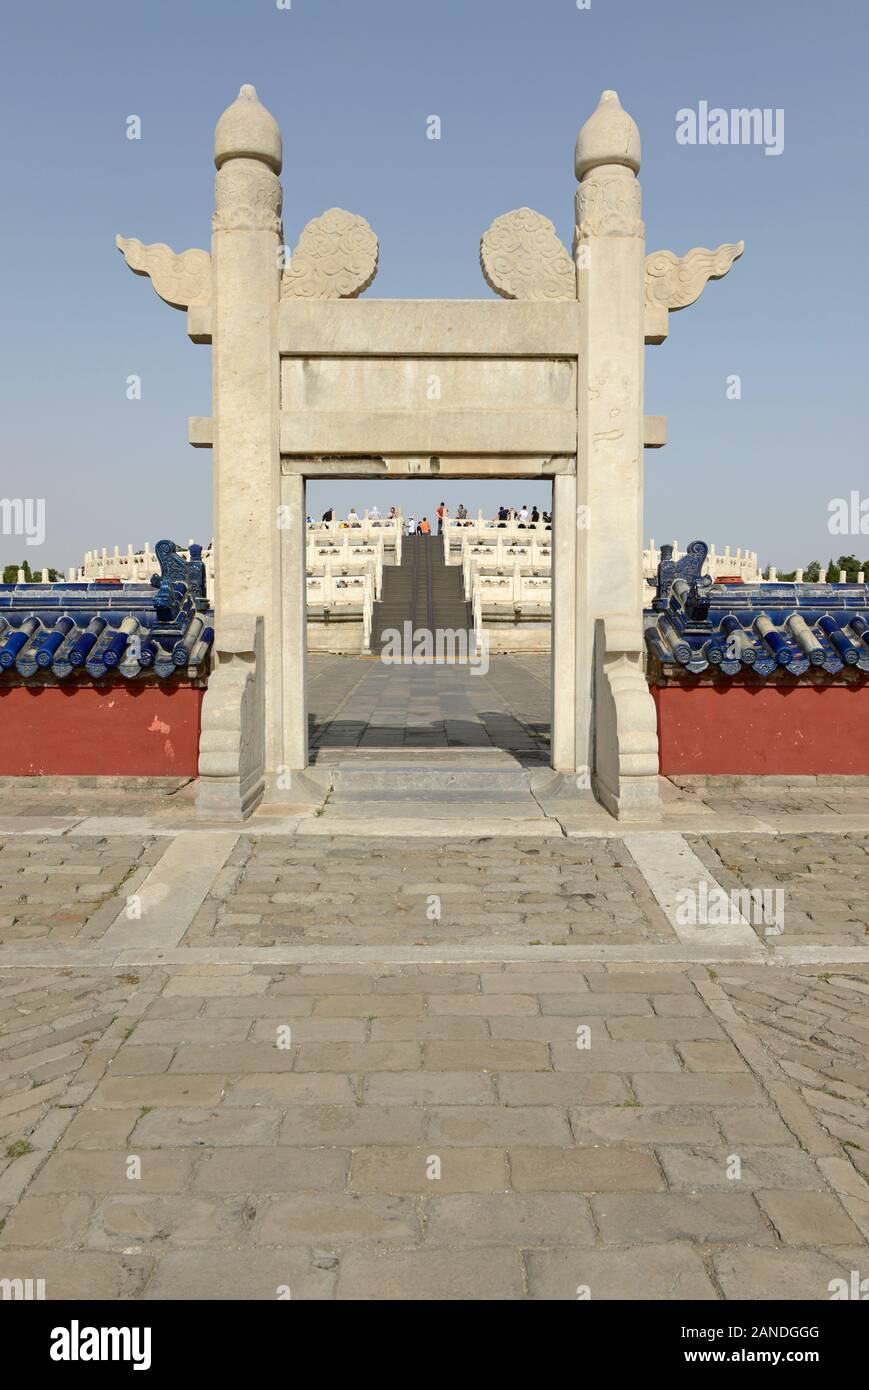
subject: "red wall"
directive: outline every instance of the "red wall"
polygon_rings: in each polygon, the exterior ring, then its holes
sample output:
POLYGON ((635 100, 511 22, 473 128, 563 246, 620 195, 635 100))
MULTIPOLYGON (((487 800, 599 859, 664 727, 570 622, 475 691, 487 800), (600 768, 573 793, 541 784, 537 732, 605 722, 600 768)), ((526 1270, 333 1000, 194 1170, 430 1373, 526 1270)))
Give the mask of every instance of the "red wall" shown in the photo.
POLYGON ((769 774, 869 775, 869 684, 721 684, 652 686, 652 692, 658 711, 660 770, 662 774, 758 775, 769 774))
POLYGON ((62 685, 52 686, 0 685, 0 776, 68 775, 195 776, 197 771, 201 703, 205 690, 187 685, 160 685, 119 681, 104 686, 62 685))

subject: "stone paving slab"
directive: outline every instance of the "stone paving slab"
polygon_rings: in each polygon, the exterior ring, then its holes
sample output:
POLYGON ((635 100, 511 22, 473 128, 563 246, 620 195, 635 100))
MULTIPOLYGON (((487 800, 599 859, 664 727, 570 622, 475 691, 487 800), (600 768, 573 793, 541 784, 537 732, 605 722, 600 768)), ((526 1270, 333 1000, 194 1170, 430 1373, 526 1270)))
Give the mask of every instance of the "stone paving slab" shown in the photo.
POLYGON ((0 1116, 9 1124, 0 1153, 0 1278, 44 1277, 47 1298, 275 1298, 288 1289, 295 1299, 518 1299, 635 1298, 670 1299, 829 1298, 829 1283, 866 1264, 866 1015, 869 969, 785 969, 746 963, 715 969, 637 963, 542 963, 480 967, 324 965, 169 968, 121 977, 111 972, 6 971, 0 975, 0 1116))
POLYGON ((528 752, 548 747, 551 706, 547 657, 538 657, 534 670, 508 656, 491 656, 488 672, 472 666, 437 664, 391 667, 377 660, 317 654, 308 655, 308 698, 311 746, 315 753, 337 748, 409 747, 426 748, 500 748, 528 752))
POLYGON ((605 940, 608 945, 674 942, 675 934, 629 854, 617 840, 533 842, 484 837, 445 843, 430 835, 417 841, 332 835, 320 840, 242 837, 184 937, 185 944, 262 947, 293 943, 373 945, 481 942, 571 944, 605 940))
POLYGON ((40 834, 35 837, 0 838, 0 947, 25 944, 29 949, 56 948, 100 941, 129 896, 163 855, 166 841, 139 837, 79 838, 74 835, 57 838, 40 834))
MULTIPOLYGON (((694 851, 725 891, 758 890, 781 894, 784 930, 774 943, 824 946, 869 945, 869 826, 859 834, 848 833, 845 827, 839 832, 791 833, 761 838, 746 834, 721 838, 711 834, 690 841, 694 851)), ((758 935, 763 934, 763 924, 753 923, 758 935)))

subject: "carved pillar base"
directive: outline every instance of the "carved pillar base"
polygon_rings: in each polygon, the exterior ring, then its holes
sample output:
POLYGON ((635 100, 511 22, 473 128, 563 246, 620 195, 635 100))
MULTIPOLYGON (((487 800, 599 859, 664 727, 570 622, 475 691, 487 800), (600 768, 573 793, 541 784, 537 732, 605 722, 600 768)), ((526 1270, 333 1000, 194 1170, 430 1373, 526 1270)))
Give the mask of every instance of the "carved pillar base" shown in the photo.
POLYGON ((290 770, 285 768, 276 774, 267 773, 264 800, 270 811, 288 815, 292 811, 319 807, 324 804, 332 788, 332 773, 330 769, 310 766, 303 770, 290 770))
POLYGON ((214 646, 216 662, 203 703, 197 795, 197 815, 232 821, 249 817, 262 799, 265 786, 265 692, 262 616, 234 615, 222 620, 218 626, 214 646))
POLYGON ((655 706, 644 674, 640 632, 634 622, 600 619, 595 623, 594 667, 595 673, 594 794, 611 814, 621 820, 659 820, 662 812, 659 790, 657 723, 655 706))

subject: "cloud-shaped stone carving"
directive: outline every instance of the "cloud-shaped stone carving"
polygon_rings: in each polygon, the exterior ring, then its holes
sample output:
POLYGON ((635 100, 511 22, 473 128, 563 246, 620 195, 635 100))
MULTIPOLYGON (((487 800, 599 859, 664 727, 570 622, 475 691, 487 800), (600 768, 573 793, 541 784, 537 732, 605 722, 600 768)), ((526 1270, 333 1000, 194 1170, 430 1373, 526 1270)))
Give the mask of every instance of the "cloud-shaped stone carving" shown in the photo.
POLYGON ((378 239, 367 221, 362 217, 338 208, 332 208, 306 225, 282 275, 281 298, 355 298, 370 286, 376 275, 379 253, 378 239))
POLYGON ((675 310, 687 307, 698 299, 709 279, 720 279, 729 271, 734 261, 743 254, 744 242, 733 244, 723 244, 713 251, 698 246, 680 257, 667 250, 652 253, 646 257, 646 301, 649 305, 675 310))
POLYGON ((190 249, 182 253, 175 253, 167 244, 157 243, 146 245, 136 238, 126 238, 117 235, 116 244, 133 273, 149 277, 156 292, 165 302, 176 308, 185 309, 193 305, 204 306, 211 301, 211 258, 209 253, 200 249, 190 249))
POLYGON ((553 223, 543 215, 529 208, 521 208, 497 217, 480 240, 480 263, 487 285, 504 298, 523 300, 576 300, 576 269, 568 251, 557 235, 553 223))

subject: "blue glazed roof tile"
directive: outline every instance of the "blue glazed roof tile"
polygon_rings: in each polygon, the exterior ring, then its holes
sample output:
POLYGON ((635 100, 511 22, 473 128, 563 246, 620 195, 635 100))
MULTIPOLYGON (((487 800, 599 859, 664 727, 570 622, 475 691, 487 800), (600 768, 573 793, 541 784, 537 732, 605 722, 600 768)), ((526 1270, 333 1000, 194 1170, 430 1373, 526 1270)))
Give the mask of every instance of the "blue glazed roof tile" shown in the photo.
POLYGON ((213 613, 208 604, 200 547, 190 546, 191 560, 182 559, 174 542, 163 540, 155 548, 162 572, 147 584, 65 582, 49 585, 0 585, 0 681, 13 675, 27 679, 43 673, 65 681, 85 674, 96 681, 118 675, 125 679, 154 675, 163 681, 182 674, 199 677, 207 675, 214 635, 213 613))
POLYGON ((869 586, 857 584, 798 583, 719 584, 701 573, 708 549, 703 541, 694 541, 681 561, 672 560, 672 546, 662 547, 655 595, 644 616, 645 642, 654 664, 665 675, 700 675, 708 671, 726 677, 751 675, 762 680, 785 673, 795 679, 811 671, 836 676, 848 669, 869 672, 869 586))

